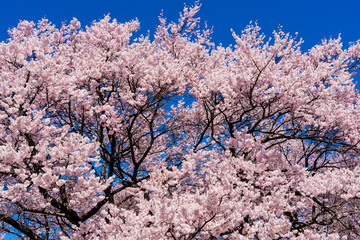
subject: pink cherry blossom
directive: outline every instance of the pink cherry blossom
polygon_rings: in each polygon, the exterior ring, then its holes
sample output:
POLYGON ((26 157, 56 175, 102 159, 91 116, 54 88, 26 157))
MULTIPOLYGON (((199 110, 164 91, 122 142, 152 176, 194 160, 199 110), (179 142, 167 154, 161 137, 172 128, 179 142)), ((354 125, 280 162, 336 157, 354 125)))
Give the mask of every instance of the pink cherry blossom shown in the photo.
POLYGON ((201 7, 197 4, 192 7, 185 7, 177 22, 168 22, 162 16, 154 36, 132 37, 141 25, 137 19, 122 24, 108 16, 83 28, 77 18, 57 29, 47 18, 37 23, 23 21, 15 28, 9 31, 10 39, 0 45, 0 239, 14 233, 21 239, 314 239, 360 239, 360 168, 359 161, 360 123, 359 98, 353 77, 360 65, 360 41, 344 49, 340 37, 323 41, 306 52, 300 50, 303 40, 279 30, 268 39, 257 24, 250 24, 241 33, 233 32, 235 46, 224 47, 210 42, 211 29, 204 28, 196 14, 201 7))

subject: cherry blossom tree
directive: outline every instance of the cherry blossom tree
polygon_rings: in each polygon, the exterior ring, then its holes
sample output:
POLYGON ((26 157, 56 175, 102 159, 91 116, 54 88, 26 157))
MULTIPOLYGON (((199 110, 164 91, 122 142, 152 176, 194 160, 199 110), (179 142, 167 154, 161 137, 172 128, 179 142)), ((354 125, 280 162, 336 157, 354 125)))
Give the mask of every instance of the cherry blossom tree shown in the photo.
POLYGON ((195 15, 199 9, 199 4, 192 7, 185 7, 178 21, 169 23, 162 17, 154 35, 132 37, 139 27, 139 22, 135 20, 122 24, 107 16, 84 29, 76 19, 58 29, 45 18, 37 23, 21 21, 17 27, 9 31, 10 39, 0 44, 0 233, 17 235, 19 239, 287 239, 360 239, 360 119, 359 98, 353 78, 360 65, 360 41, 344 49, 340 37, 323 41, 306 52, 301 51, 302 40, 278 30, 273 32, 272 38, 266 39, 256 24, 250 25, 240 34, 233 32, 235 46, 224 47, 210 42, 211 30, 203 26, 195 15))

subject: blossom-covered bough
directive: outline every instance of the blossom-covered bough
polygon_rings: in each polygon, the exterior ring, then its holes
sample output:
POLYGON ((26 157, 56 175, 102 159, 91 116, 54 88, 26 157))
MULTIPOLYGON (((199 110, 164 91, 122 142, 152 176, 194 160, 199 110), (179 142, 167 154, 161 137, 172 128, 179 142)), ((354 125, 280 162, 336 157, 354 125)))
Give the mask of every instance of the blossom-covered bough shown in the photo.
POLYGON ((199 5, 185 7, 178 23, 167 23, 163 17, 154 36, 141 36, 136 39, 131 35, 140 27, 137 20, 122 24, 107 16, 83 30, 76 19, 58 29, 45 19, 36 24, 24 21, 9 32, 11 39, 0 44, 0 230, 3 235, 12 234, 22 239, 268 239, 360 239, 360 168, 359 164, 360 116, 358 94, 352 78, 360 66, 360 42, 354 43, 344 50, 340 38, 326 40, 303 53, 300 48, 302 41, 278 30, 273 33, 272 39, 266 40, 257 25, 250 25, 239 35, 233 33, 236 44, 232 47, 217 46, 210 41, 210 30, 199 28, 199 19, 194 16, 199 9, 199 5))

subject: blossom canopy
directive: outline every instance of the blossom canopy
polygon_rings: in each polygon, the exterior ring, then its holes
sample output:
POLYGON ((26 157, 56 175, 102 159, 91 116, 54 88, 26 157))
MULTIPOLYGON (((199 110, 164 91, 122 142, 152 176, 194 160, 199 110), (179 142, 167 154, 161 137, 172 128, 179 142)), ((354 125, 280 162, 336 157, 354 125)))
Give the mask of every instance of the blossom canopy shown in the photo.
POLYGON ((83 29, 76 19, 58 29, 45 18, 37 23, 22 21, 9 32, 10 40, 0 43, 0 229, 2 235, 12 234, 21 239, 295 239, 358 239, 360 235, 360 120, 359 97, 353 78, 360 66, 360 41, 344 49, 340 37, 323 41, 306 52, 301 51, 302 40, 278 29, 268 40, 256 24, 249 25, 240 34, 233 32, 234 46, 225 47, 211 42, 211 30, 203 27, 196 15, 200 7, 196 4, 192 7, 185 7, 177 22, 168 23, 163 16, 154 35, 132 37, 139 28, 138 20, 121 23, 107 16, 83 29))

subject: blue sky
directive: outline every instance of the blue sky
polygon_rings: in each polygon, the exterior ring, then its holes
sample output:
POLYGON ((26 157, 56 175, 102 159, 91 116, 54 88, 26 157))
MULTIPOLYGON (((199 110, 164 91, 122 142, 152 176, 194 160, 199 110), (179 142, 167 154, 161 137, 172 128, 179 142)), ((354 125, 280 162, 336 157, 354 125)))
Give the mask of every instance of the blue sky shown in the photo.
MULTIPOLYGON (((306 50, 324 38, 335 37, 340 33, 345 43, 352 42, 360 39, 360 0, 304 0, 300 1, 290 0, 201 0, 202 8, 199 15, 203 21, 207 21, 208 25, 214 27, 213 42, 218 43, 222 42, 224 46, 234 43, 230 31, 232 27, 238 34, 251 20, 257 21, 268 37, 281 23, 285 32, 298 33, 305 41, 302 50, 306 50)), ((144 34, 149 30, 153 33, 158 22, 158 16, 163 8, 164 16, 171 20, 177 20, 178 13, 182 10, 184 3, 191 5, 195 1, 183 0, 104 0, 98 1, 90 0, 84 1, 71 0, 53 1, 35 0, 31 1, 19 0, 1 2, 0 27, 0 42, 7 39, 7 29, 16 26, 20 19, 37 21, 45 17, 59 26, 64 21, 69 22, 74 16, 82 22, 82 26, 89 25, 93 20, 97 20, 108 14, 122 22, 137 18, 141 21, 141 30, 144 34)))

